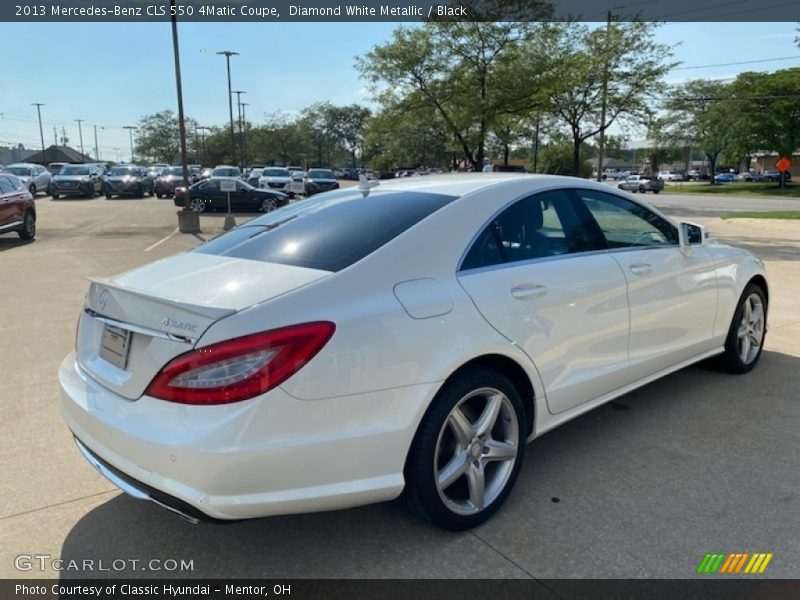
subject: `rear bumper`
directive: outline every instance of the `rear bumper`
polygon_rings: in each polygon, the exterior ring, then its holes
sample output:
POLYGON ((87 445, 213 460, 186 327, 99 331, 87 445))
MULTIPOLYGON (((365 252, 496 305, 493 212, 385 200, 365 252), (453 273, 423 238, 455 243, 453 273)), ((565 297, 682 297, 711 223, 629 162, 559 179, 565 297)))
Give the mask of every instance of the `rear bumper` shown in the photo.
POLYGON ((131 402, 96 384, 76 363, 73 354, 64 359, 59 371, 64 419, 79 443, 82 454, 104 476, 132 496, 154 501, 192 520, 235 520, 274 515, 331 510, 389 500, 399 495, 404 487, 403 469, 407 452, 419 421, 435 388, 428 384, 375 393, 313 401, 298 400, 277 388, 262 396, 234 405, 195 407, 166 402, 145 396, 131 402))

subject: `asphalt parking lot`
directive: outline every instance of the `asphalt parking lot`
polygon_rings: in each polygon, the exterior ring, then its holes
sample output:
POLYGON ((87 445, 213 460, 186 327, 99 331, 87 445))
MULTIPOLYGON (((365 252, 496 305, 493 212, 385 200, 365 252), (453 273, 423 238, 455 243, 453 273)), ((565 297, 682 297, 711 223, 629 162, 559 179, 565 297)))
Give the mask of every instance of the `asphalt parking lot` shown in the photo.
POLYGON ((790 209, 800 208, 800 202, 648 195, 647 199, 674 216, 700 221, 717 237, 749 247, 764 259, 771 277, 770 329, 761 364, 748 376, 729 376, 701 366, 690 367, 591 412, 532 442, 515 489, 504 508, 486 524, 471 532, 456 534, 439 531, 409 516, 398 502, 329 513, 280 517, 227 525, 191 525, 152 504, 136 501, 119 493, 81 458, 59 413, 57 367, 74 345, 75 323, 90 276, 108 276, 192 247, 222 230, 224 214, 201 215, 202 235, 179 234, 173 202, 154 199, 37 200, 38 240, 25 244, 14 235, 0 236, 0 380, 0 423, 3 475, 0 485, 0 577, 249 577, 323 578, 328 577, 461 578, 691 577, 707 552, 771 552, 775 555, 763 577, 800 577, 800 317, 796 311, 800 287, 800 222, 720 221, 720 213, 774 204, 790 209), (20 555, 43 555, 68 560, 126 561, 125 569, 106 571, 17 570, 14 559, 20 555), (142 564, 153 559, 194 561, 191 571, 143 570, 142 564))

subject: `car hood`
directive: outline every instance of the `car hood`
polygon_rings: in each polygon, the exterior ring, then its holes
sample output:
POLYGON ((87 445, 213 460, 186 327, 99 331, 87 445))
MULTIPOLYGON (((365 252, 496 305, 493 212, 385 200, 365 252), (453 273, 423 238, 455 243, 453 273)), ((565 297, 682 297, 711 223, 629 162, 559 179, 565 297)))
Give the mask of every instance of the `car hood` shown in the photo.
POLYGON ((52 178, 57 181, 82 181, 90 178, 90 175, 59 175, 52 178))

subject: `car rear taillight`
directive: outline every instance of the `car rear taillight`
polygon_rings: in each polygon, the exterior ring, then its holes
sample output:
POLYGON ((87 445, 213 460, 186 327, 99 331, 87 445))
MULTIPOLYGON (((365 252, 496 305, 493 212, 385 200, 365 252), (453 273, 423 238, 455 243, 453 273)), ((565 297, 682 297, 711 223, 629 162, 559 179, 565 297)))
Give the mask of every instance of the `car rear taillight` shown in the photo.
POLYGON ((336 326, 330 322, 312 322, 241 337, 197 349, 174 359, 163 368, 150 384, 145 394, 160 399, 179 403, 199 405, 212 405, 238 402, 264 393, 277 386, 298 371, 319 352, 332 336, 336 326))

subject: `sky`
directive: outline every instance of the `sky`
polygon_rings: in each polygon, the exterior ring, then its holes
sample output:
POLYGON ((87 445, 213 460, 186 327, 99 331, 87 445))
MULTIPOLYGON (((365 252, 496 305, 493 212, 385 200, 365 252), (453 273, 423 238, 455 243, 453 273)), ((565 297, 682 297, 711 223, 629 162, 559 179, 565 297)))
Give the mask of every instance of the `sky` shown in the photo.
MULTIPOLYGON (((37 150, 41 147, 36 109, 31 103, 40 102, 46 146, 54 142, 53 126, 66 128, 70 146, 80 149, 77 120, 81 118, 85 153, 94 153, 94 125, 97 129, 101 160, 130 159, 129 132, 122 127, 136 124, 142 116, 169 108, 177 110, 170 23, 0 23, 0 50, 3 77, 0 86, 0 146, 21 143, 37 150)), ((345 104, 371 102, 365 85, 354 65, 354 58, 389 39, 397 23, 230 23, 180 23, 179 32, 185 113, 206 127, 228 123, 227 84, 225 58, 214 53, 224 49, 241 53, 231 58, 232 88, 242 90, 248 121, 258 124, 272 111, 296 112, 317 101, 345 104)), ((674 47, 674 59, 683 63, 667 75, 666 82, 672 84, 699 77, 729 79, 744 71, 767 71, 800 66, 800 50, 794 42, 796 23, 704 23, 666 23, 658 29, 657 40, 674 47)))

